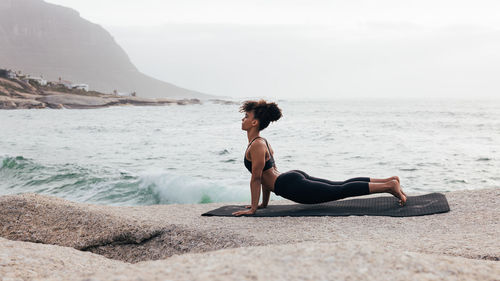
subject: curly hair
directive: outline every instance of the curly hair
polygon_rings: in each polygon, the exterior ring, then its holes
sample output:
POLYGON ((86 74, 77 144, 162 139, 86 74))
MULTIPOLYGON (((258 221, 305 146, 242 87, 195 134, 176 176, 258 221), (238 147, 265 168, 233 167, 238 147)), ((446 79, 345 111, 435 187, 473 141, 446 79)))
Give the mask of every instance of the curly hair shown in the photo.
POLYGON ((279 120, 282 116, 281 110, 275 102, 268 103, 264 100, 260 100, 258 101, 245 101, 240 108, 240 112, 249 112, 253 111, 254 115, 254 118, 259 120, 259 131, 263 130, 263 129, 267 128, 270 123, 279 120))

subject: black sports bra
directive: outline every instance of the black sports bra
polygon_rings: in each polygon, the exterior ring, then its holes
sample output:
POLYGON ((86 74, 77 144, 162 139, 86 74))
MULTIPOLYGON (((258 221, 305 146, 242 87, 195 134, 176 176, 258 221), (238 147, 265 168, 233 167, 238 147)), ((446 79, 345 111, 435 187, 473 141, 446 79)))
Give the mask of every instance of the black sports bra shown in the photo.
MULTIPOLYGON (((274 167, 275 164, 274 159, 270 151, 269 146, 266 139, 262 138, 266 143, 266 145, 268 149, 270 157, 270 159, 265 162, 265 167, 264 165, 263 171, 265 171, 273 167, 274 167)), ((252 172, 252 162, 247 159, 246 157, 246 153, 249 147, 249 146, 257 139, 262 137, 256 137, 249 143, 245 152, 244 159, 244 163, 245 167, 250 171, 248 172, 252 172)))

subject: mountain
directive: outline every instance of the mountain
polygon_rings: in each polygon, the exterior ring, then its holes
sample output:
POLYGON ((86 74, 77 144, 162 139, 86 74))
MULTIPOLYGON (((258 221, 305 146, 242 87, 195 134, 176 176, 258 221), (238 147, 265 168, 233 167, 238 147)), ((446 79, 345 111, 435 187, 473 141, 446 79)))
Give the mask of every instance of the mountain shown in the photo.
POLYGON ((41 0, 0 0, 0 68, 7 68, 36 76, 41 75, 46 79, 55 81, 60 78, 74 82, 88 84, 92 90, 110 93, 114 90, 121 92, 137 92, 138 96, 146 97, 207 98, 208 95, 182 88, 150 77, 142 73, 134 66, 125 52, 105 29, 80 17, 79 13, 72 9, 48 3, 41 0))

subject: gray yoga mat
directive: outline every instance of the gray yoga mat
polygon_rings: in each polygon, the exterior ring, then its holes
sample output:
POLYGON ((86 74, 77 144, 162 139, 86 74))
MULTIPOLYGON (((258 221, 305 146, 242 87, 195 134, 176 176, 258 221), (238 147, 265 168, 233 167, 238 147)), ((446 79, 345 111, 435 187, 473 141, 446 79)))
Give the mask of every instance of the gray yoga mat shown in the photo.
MULTIPOLYGON (((387 196, 336 201, 318 204, 307 204, 269 205, 263 209, 258 209, 254 215, 244 215, 255 217, 274 217, 289 216, 293 217, 304 216, 341 216, 360 215, 382 216, 403 217, 427 215, 448 212, 450 209, 446 198, 444 194, 436 193, 425 194, 427 195, 413 196, 409 196, 404 207, 399 206, 397 198, 387 196)), ((232 213, 240 210, 244 210, 244 206, 228 205, 206 212, 201 216, 233 216, 232 213)))

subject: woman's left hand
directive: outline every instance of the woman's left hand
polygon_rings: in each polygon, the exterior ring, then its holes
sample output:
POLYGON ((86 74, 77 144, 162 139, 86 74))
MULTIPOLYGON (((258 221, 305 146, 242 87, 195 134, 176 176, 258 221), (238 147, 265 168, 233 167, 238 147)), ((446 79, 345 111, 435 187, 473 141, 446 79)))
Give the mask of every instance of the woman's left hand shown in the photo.
POLYGON ((232 213, 234 216, 247 215, 251 215, 255 214, 256 211, 254 210, 246 210, 244 211, 239 211, 232 213))

